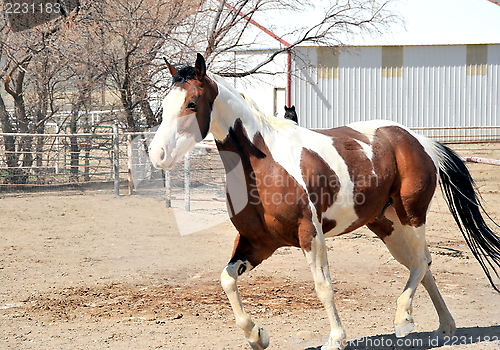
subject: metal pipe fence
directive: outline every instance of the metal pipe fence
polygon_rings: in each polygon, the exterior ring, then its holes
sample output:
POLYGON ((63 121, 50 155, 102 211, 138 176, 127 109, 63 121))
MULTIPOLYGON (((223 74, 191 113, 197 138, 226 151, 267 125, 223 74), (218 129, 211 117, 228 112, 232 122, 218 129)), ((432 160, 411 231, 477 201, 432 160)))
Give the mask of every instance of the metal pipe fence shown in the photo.
POLYGON ((0 188, 13 187, 26 187, 48 186, 57 184, 64 185, 97 181, 103 181, 113 177, 113 173, 109 166, 109 161, 112 157, 112 133, 44 134, 23 134, 19 133, 13 134, 1 133, 0 138, 0 188))
POLYGON ((500 126, 472 126, 468 127, 415 127, 411 129, 418 133, 435 140, 445 143, 471 143, 494 142, 500 142, 500 126))
POLYGON ((165 198, 169 207, 172 200, 185 200, 185 209, 190 210, 190 200, 224 200, 224 172, 222 163, 214 143, 201 143, 181 162, 172 170, 165 172, 152 167, 146 150, 155 132, 130 133, 124 131, 115 126, 107 132, 66 134, 62 133, 32 134, 17 134, 0 133, 0 192, 15 191, 57 190, 65 188, 112 188, 115 195, 139 193, 145 195, 165 198))

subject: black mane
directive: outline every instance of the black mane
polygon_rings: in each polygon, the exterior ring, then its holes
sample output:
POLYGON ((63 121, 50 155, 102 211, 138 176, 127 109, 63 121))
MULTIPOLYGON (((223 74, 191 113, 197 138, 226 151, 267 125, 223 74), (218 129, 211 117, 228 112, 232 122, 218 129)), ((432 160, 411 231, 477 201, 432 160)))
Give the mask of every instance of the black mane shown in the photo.
POLYGON ((194 67, 185 65, 187 66, 182 66, 177 68, 177 71, 175 75, 173 75, 173 84, 178 83, 183 83, 195 78, 195 71, 194 67))

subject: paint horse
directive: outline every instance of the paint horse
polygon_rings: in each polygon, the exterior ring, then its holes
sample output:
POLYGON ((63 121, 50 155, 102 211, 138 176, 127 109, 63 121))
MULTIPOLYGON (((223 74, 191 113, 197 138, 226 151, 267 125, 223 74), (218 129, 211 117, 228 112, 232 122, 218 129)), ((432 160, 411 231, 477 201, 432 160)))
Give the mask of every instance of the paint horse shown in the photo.
POLYGON ((163 120, 150 146, 150 158, 155 167, 169 169, 210 132, 214 137, 228 175, 238 170, 239 185, 227 190, 227 202, 232 221, 238 232, 231 259, 221 274, 221 282, 233 309, 237 325, 242 328, 252 349, 266 349, 270 343, 266 330, 254 323, 243 307, 237 287, 238 277, 261 263, 280 247, 292 246, 301 248, 311 269, 317 294, 325 308, 331 328, 328 342, 323 346, 322 350, 343 349, 346 344, 346 336, 334 304, 334 292, 328 266, 325 237, 338 236, 365 225, 383 241, 395 259, 409 269, 409 278, 397 303, 394 325, 397 338, 406 336, 413 329, 412 302, 417 286, 422 283, 430 296, 439 316, 438 335, 452 335, 455 330, 455 323, 437 287, 430 269, 431 257, 425 239, 426 215, 439 180, 449 207, 469 246, 496 290, 493 278, 500 264, 500 239, 486 224, 481 215, 481 207, 470 174, 458 156, 446 146, 418 135, 401 125, 387 121, 358 122, 334 129, 310 130, 284 119, 270 117, 261 113, 253 102, 238 92, 220 77, 207 73, 204 58, 199 54, 194 67, 168 67, 173 77, 173 87, 163 101, 163 120), (241 192, 246 195, 241 206, 241 192))
POLYGON ((287 119, 291 120, 298 124, 298 117, 294 105, 293 105, 290 107, 284 106, 285 111, 284 118, 287 119))

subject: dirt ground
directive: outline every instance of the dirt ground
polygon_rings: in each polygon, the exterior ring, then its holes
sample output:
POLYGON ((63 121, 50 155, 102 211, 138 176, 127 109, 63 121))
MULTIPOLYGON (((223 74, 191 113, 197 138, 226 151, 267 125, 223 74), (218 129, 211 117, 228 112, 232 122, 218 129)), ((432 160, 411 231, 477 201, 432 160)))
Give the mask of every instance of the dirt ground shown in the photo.
MULTIPOLYGON (((0 349, 230 349, 249 349, 241 331, 234 324, 234 317, 219 283, 219 274, 229 259, 236 231, 228 220, 196 233, 180 236, 175 219, 184 220, 171 209, 166 209, 162 199, 139 195, 114 197, 110 191, 88 190, 26 194, 1 194, 0 275, 0 349)), ((406 281, 408 272, 392 258, 379 239, 365 228, 328 241, 330 268, 336 291, 336 304, 350 340, 349 349, 440 349, 430 336, 438 324, 437 316, 424 289, 419 287, 414 303, 415 331, 405 339, 397 340, 393 334, 392 324, 397 299, 406 281)), ((472 256, 439 193, 433 202, 428 221, 428 242, 433 254, 432 271, 458 326, 456 337, 448 339, 446 349, 500 349, 500 295, 491 288, 479 265, 472 256)), ((246 308, 255 320, 268 330, 271 338, 270 349, 318 349, 325 341, 329 331, 325 313, 315 295, 310 271, 301 252, 294 248, 283 248, 253 271, 244 275, 239 284, 246 308)), ((471 171, 483 196, 487 210, 500 223, 500 166, 469 164, 471 171)), ((500 151, 488 145, 461 145, 462 154, 500 159, 500 151)))

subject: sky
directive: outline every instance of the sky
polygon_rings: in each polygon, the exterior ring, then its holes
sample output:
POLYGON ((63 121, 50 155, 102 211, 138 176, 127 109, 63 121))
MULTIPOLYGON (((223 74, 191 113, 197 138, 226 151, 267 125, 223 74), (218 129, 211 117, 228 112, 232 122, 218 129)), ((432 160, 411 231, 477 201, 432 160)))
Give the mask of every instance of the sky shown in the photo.
MULTIPOLYGON (((435 45, 500 43, 500 6, 485 0, 392 0, 388 7, 402 18, 404 25, 394 24, 388 32, 374 37, 369 35, 346 37, 342 33, 338 36, 344 44, 357 46, 400 45, 435 45)), ((298 36, 297 28, 315 24, 324 14, 324 9, 318 4, 301 13, 280 11, 256 18, 261 24, 270 29, 289 42, 293 42, 298 36)), ((260 46, 275 47, 280 45, 268 36, 260 46)))
POLYGON ((399 1, 396 7, 403 16, 407 30, 398 31, 387 38, 380 38, 376 41, 386 40, 395 42, 402 45, 429 45, 452 44, 479 44, 500 43, 500 6, 485 0, 406 0, 399 1))

